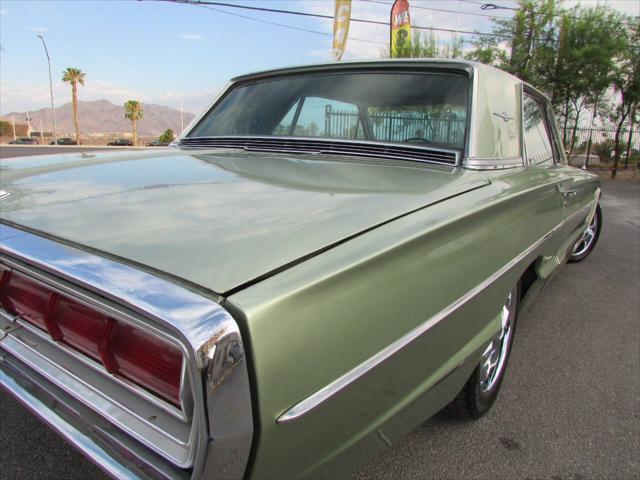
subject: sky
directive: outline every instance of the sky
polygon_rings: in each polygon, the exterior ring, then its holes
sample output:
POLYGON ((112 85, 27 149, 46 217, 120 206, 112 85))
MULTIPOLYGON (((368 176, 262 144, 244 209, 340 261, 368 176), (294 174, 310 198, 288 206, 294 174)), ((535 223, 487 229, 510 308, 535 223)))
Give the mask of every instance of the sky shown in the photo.
MULTIPOLYGON (((70 87, 60 81, 66 67, 81 68, 86 74, 86 84, 78 90, 80 100, 108 99, 118 105, 132 98, 147 103, 157 103, 198 113, 209 104, 230 78, 244 73, 287 66, 331 61, 332 20, 243 10, 226 7, 206 7, 151 0, 38 1, 32 0, 0 0, 0 114, 44 108, 50 105, 49 82, 46 56, 38 34, 45 37, 51 60, 55 106, 61 106, 71 100, 70 87), (255 19, 314 31, 310 32, 259 22, 255 19)), ((510 16, 514 13, 509 9, 481 10, 481 0, 410 0, 412 24, 424 26, 475 31, 490 31, 492 23, 489 17, 467 14, 510 16), (449 9, 461 14, 432 11, 423 8, 449 9)), ((352 22, 344 60, 378 58, 390 36, 385 26, 352 22)), ((229 3, 333 15, 334 0, 220 0, 229 3)), ((388 21, 392 0, 352 0, 352 17, 388 21)), ((605 3, 627 14, 640 15, 640 0, 566 0, 564 5, 605 3)), ((516 2, 509 0, 492 0, 493 5, 512 7, 516 2)), ((452 34, 440 31, 437 35, 440 42, 451 42, 452 34)))

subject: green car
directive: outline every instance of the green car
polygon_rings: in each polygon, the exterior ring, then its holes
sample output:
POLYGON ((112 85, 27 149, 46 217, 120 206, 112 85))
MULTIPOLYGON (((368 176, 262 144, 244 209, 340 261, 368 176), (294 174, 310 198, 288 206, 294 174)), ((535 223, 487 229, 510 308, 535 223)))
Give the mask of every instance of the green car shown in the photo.
POLYGON ((563 263, 583 260, 594 249, 602 224, 599 177, 567 166, 549 101, 532 87, 497 69, 472 62, 441 60, 399 60, 296 67, 238 77, 170 148, 163 150, 3 159, 1 166, 0 297, 0 385, 109 474, 119 478, 334 478, 343 476, 443 408, 455 416, 478 418, 496 401, 506 370, 519 314, 563 263))

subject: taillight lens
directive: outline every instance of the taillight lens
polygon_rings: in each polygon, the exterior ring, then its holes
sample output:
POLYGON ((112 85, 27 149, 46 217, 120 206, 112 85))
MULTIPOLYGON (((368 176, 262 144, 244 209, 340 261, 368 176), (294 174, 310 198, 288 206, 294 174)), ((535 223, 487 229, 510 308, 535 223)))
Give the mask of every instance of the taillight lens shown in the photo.
POLYGON ((53 339, 66 344, 96 361, 101 362, 110 373, 124 377, 175 405, 180 407, 180 386, 183 356, 178 348, 140 329, 111 318, 107 315, 37 282, 21 274, 11 271, 2 271, 0 282, 0 302, 5 310, 48 332, 53 339))
POLYGON ((115 322, 111 334, 111 352, 119 368, 118 372, 123 376, 142 385, 150 390, 161 393, 163 397, 170 399, 174 404, 179 404, 180 400, 179 382, 182 366, 182 355, 176 348, 163 342, 156 338, 129 325, 115 322))

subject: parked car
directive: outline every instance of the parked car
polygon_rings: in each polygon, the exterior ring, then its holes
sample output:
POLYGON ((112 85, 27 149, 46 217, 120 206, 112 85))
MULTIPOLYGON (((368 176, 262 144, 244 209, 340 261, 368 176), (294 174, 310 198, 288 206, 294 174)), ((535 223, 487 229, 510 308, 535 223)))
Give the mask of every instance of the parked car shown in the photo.
POLYGON ((128 139, 120 138, 118 138, 113 141, 108 143, 107 146, 133 146, 133 144, 132 140, 128 139))
POLYGON ((62 138, 58 138, 55 143, 54 141, 50 142, 50 145, 56 145, 54 144, 61 145, 78 145, 78 142, 68 137, 64 137, 62 138))
POLYGON ((537 90, 507 73, 471 61, 422 60, 343 63, 276 70, 238 77, 179 140, 173 151, 61 156, 43 165, 37 157, 3 162, 0 248, 1 252, 0 384, 34 413, 114 477, 213 478, 340 478, 438 411, 478 419, 491 408, 503 383, 519 315, 562 264, 584 260, 595 247, 602 225, 599 177, 567 166, 549 101, 537 90))
POLYGON ((9 144, 22 145, 38 145, 38 142, 36 138, 28 137, 19 137, 14 140, 12 140, 8 142, 9 144))
POLYGON ((160 142, 162 141, 156 139, 150 142, 146 143, 146 146, 153 147, 165 147, 169 145, 169 143, 164 142, 160 142))

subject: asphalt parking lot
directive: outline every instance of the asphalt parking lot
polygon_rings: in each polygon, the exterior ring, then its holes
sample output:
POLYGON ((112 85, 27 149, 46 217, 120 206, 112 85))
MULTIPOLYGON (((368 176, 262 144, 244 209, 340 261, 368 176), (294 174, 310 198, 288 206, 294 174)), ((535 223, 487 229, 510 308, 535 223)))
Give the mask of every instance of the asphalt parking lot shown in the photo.
MULTIPOLYGON (((602 201, 604 229, 594 253, 585 262, 565 266, 546 287, 530 310, 520 318, 514 348, 501 394, 492 411, 478 422, 462 422, 439 415, 429 420, 383 454, 373 459, 354 475, 354 479, 426 478, 435 479, 477 478, 482 479, 640 479, 640 182, 606 181, 602 201)), ((61 478, 72 479, 105 478, 102 473, 69 447, 13 400, 0 391, 0 474, 3 479, 61 478)), ((5 157, 3 146, 0 157, 5 157)))

